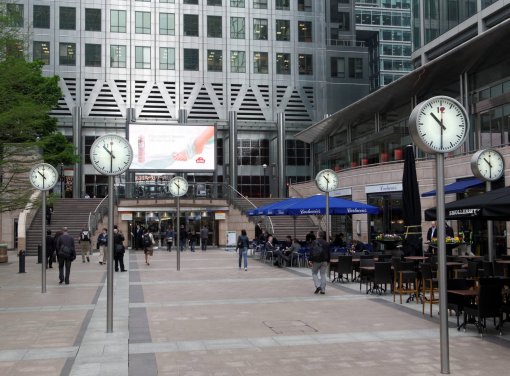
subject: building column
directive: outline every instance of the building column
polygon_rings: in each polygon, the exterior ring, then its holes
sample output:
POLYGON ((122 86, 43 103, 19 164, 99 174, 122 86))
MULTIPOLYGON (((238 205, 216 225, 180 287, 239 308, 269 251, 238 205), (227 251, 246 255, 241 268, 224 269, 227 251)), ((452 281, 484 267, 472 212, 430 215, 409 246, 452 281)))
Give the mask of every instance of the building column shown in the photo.
MULTIPOLYGON (((125 194, 126 198, 133 198, 135 195, 135 173, 128 170, 126 171, 125 188, 125 194)), ((126 129, 129 130, 129 124, 136 122, 136 108, 126 108, 126 129)), ((129 138, 129 133, 128 136, 129 138)))
MULTIPOLYGON (((79 105, 73 108, 72 113, 73 139, 73 144, 78 155, 82 155, 82 109, 79 105)), ((84 177, 82 173, 83 167, 82 161, 79 161, 74 164, 73 179, 73 198, 78 198, 83 197, 82 190, 83 183, 82 180, 84 177)), ((64 188, 65 190, 65 183, 64 188)))
POLYGON ((236 111, 229 111, 229 139, 230 137, 229 146, 229 150, 230 180, 230 184, 236 191, 237 189, 238 172, 237 163, 237 115, 236 111))
POLYGON ((286 156, 285 123, 285 114, 282 112, 277 114, 277 185, 277 194, 280 199, 286 197, 286 184, 287 180, 286 173, 286 156))

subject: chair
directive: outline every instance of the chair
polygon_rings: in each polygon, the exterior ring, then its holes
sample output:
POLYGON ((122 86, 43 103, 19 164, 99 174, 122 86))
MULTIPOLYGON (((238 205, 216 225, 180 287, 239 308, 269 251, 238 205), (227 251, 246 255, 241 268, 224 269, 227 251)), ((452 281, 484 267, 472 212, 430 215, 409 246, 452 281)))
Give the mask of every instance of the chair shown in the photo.
POLYGON ((473 304, 469 304, 464 307, 464 323, 467 323, 467 317, 470 316, 476 318, 475 324, 480 334, 483 335, 483 330, 487 331, 486 320, 488 318, 493 318, 496 329, 499 329, 501 335, 502 325, 502 286, 500 280, 495 278, 481 278, 479 281, 479 289, 478 302, 473 304), (499 318, 499 323, 496 327, 496 318, 499 318))
POLYGON ((490 261, 482 261, 482 268, 483 272, 480 276, 485 278, 489 278, 494 276, 494 272, 493 263, 490 261))
MULTIPOLYGON (((411 294, 417 297, 419 292, 418 290, 417 275, 414 269, 414 262, 400 262, 396 265, 397 269, 394 270, 394 277, 395 285, 393 291, 393 297, 394 303, 396 294, 398 293, 400 297, 400 304, 402 304, 402 294, 411 294)), ((417 301, 418 304, 418 298, 417 301)))
POLYGON ((479 264, 478 262, 468 260, 467 267, 467 278, 477 280, 479 276, 478 274, 479 264))
POLYGON ((505 275, 505 269, 504 265, 494 261, 493 264, 493 268, 494 276, 497 277, 504 277, 505 275))
POLYGON ((360 258, 359 281, 360 279, 360 290, 361 292, 361 287, 363 282, 365 282, 367 293, 369 292, 368 284, 373 278, 374 272, 372 271, 368 271, 361 268, 364 267, 374 267, 375 262, 373 258, 360 258))
POLYGON ((422 287, 423 291, 422 304, 422 314, 426 313, 425 312, 425 305, 427 300, 430 306, 430 317, 433 316, 432 312, 432 308, 433 304, 439 304, 439 300, 436 296, 436 292, 438 292, 438 279, 434 275, 432 271, 432 267, 430 263, 421 263, 422 287), (428 297, 425 295, 428 294, 428 297))
POLYGON ((387 291, 387 285, 390 284, 390 292, 393 287, 393 274, 391 269, 392 267, 391 262, 375 262, 374 265, 373 286, 371 290, 376 292, 381 295, 387 291), (381 287, 384 283, 384 289, 381 287))
POLYGON ((335 271, 338 275, 336 279, 336 281, 340 282, 340 280, 344 281, 344 274, 346 277, 347 282, 349 282, 349 273, 351 276, 351 281, 352 279, 353 273, 353 269, 352 256, 340 256, 338 259, 338 263, 337 263, 335 271))
MULTIPOLYGON (((459 317, 463 312, 463 307, 469 303, 469 301, 466 301, 466 298, 452 293, 447 293, 447 306, 448 310, 455 312, 457 321, 457 330, 461 330, 460 329, 459 317)), ((447 290, 467 290, 470 288, 474 288, 475 284, 475 280, 461 279, 447 279, 447 290)))

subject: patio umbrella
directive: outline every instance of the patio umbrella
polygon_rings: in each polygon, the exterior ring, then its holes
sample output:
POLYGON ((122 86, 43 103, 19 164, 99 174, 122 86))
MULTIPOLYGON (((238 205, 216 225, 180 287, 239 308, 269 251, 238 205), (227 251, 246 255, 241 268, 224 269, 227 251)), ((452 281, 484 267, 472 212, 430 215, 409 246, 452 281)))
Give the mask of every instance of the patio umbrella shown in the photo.
MULTIPOLYGON (((510 221, 510 187, 503 187, 489 192, 448 203, 445 206, 445 219, 456 220, 460 219, 483 220, 493 220, 510 221)), ((430 208, 425 211, 425 220, 436 220, 436 208, 430 208)))
POLYGON ((276 202, 256 208, 251 209, 246 212, 247 216, 277 215, 282 215, 279 210, 293 204, 297 200, 302 200, 299 198, 289 198, 284 200, 276 202))
MULTIPOLYGON (((280 210, 280 215, 324 215, 326 211, 326 199, 325 195, 315 195, 307 198, 301 199, 289 206, 280 210)), ((379 210, 377 207, 354 201, 334 197, 330 197, 329 202, 329 214, 334 215, 365 214, 377 214, 379 210)))
POLYGON ((402 181, 403 187, 403 205, 402 203, 404 224, 406 232, 403 244, 403 250, 405 255, 415 256, 422 253, 421 215, 421 207, 419 189, 417 179, 413 145, 408 145, 405 149, 404 164, 402 181))

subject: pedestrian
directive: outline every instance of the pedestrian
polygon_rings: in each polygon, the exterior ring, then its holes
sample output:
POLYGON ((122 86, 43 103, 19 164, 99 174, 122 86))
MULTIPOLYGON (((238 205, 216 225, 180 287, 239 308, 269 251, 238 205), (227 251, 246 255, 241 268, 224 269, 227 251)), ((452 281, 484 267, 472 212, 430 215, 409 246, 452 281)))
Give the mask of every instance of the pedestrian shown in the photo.
POLYGON ((316 240, 316 237, 312 229, 306 236, 305 238, 306 242, 310 247, 314 240, 316 240))
POLYGON ((190 229, 188 232, 187 236, 191 252, 195 252, 195 246, 197 242, 197 238, 196 233, 194 229, 190 229))
POLYGON ((75 260, 76 256, 75 245, 74 240, 68 233, 68 228, 64 226, 62 235, 58 238, 56 246, 57 251, 59 258, 59 283, 61 284, 65 281, 66 285, 70 283, 70 277, 71 263, 75 260), (65 273, 63 272, 65 267, 65 273))
POLYGON ((202 251, 206 251, 207 247, 207 244, 209 235, 209 231, 207 225, 203 225, 202 229, 200 231, 201 249, 202 251))
POLYGON ((98 235, 96 247, 99 249, 99 264, 104 265, 102 264, 106 264, 107 260, 107 254, 108 236, 107 229, 103 228, 102 232, 98 235))
POLYGON ((247 255, 249 246, 249 240, 245 229, 243 229, 237 240, 237 247, 239 254, 239 269, 241 269, 242 260, 244 260, 244 270, 247 271, 248 265, 248 259, 247 255))
POLYGON ((326 272, 328 265, 330 261, 330 252, 329 245, 326 240, 326 236, 324 231, 318 231, 318 239, 313 241, 310 253, 309 260, 309 264, 312 268, 312 274, 315 287, 315 294, 325 294, 326 282, 326 272), (320 271, 320 281, 318 276, 320 271))
POLYGON ((81 250, 82 262, 85 263, 85 259, 89 263, 90 261, 89 255, 91 254, 91 235, 89 230, 88 229, 88 225, 84 225, 81 231, 79 241, 80 246, 81 250))
POLYGON ((149 257, 154 255, 153 254, 153 249, 154 239, 152 234, 148 229, 144 229, 144 233, 142 237, 142 241, 144 249, 145 261, 147 265, 150 265, 149 261, 150 261, 149 257))
POLYGON ((125 248, 123 243, 125 239, 123 235, 118 228, 114 228, 113 233, 114 250, 115 272, 119 272, 119 263, 120 265, 120 272, 126 272, 124 264, 124 260, 125 248))
POLYGON ((262 235, 263 232, 261 224, 262 224, 261 221, 258 221, 255 226, 255 239, 259 242, 262 235))
POLYGON ((172 226, 169 226, 165 234, 166 241, 167 247, 167 251, 170 252, 171 252, 173 243, 174 236, 175 236, 172 226))
POLYGON ((184 225, 181 225, 179 232, 179 238, 180 236, 179 243, 180 250, 182 253, 185 249, 186 248, 187 232, 184 227, 184 225))
POLYGON ((46 239, 45 244, 46 242, 46 245, 47 267, 52 268, 53 259, 55 250, 55 240, 53 236, 51 234, 51 230, 47 230, 46 239))
POLYGON ((46 224, 49 225, 51 224, 51 220, 53 209, 51 206, 47 206, 46 209, 46 215, 45 213, 46 220, 46 224))

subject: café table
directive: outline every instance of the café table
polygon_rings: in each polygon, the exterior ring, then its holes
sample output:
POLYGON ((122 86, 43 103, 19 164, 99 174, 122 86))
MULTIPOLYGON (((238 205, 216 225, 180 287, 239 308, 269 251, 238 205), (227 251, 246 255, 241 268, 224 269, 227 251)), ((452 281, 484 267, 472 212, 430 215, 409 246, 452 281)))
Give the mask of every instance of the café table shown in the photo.
MULTIPOLYGON (((479 289, 477 287, 476 289, 456 290, 447 290, 448 294, 452 294, 461 297, 461 298, 466 300, 467 303, 472 302, 475 300, 479 293, 479 289)), ((457 330, 459 330, 463 327, 465 330, 467 324, 465 320, 461 323, 463 324, 458 325, 457 330)))
POLYGON ((455 270, 465 267, 465 264, 460 262, 459 262, 450 261, 446 262, 447 273, 448 273, 450 278, 454 278, 455 270))
POLYGON ((496 263, 501 264, 505 267, 504 269, 504 273, 505 277, 509 277, 510 275, 509 271, 510 267, 510 260, 502 260, 500 259, 495 261, 496 263))

